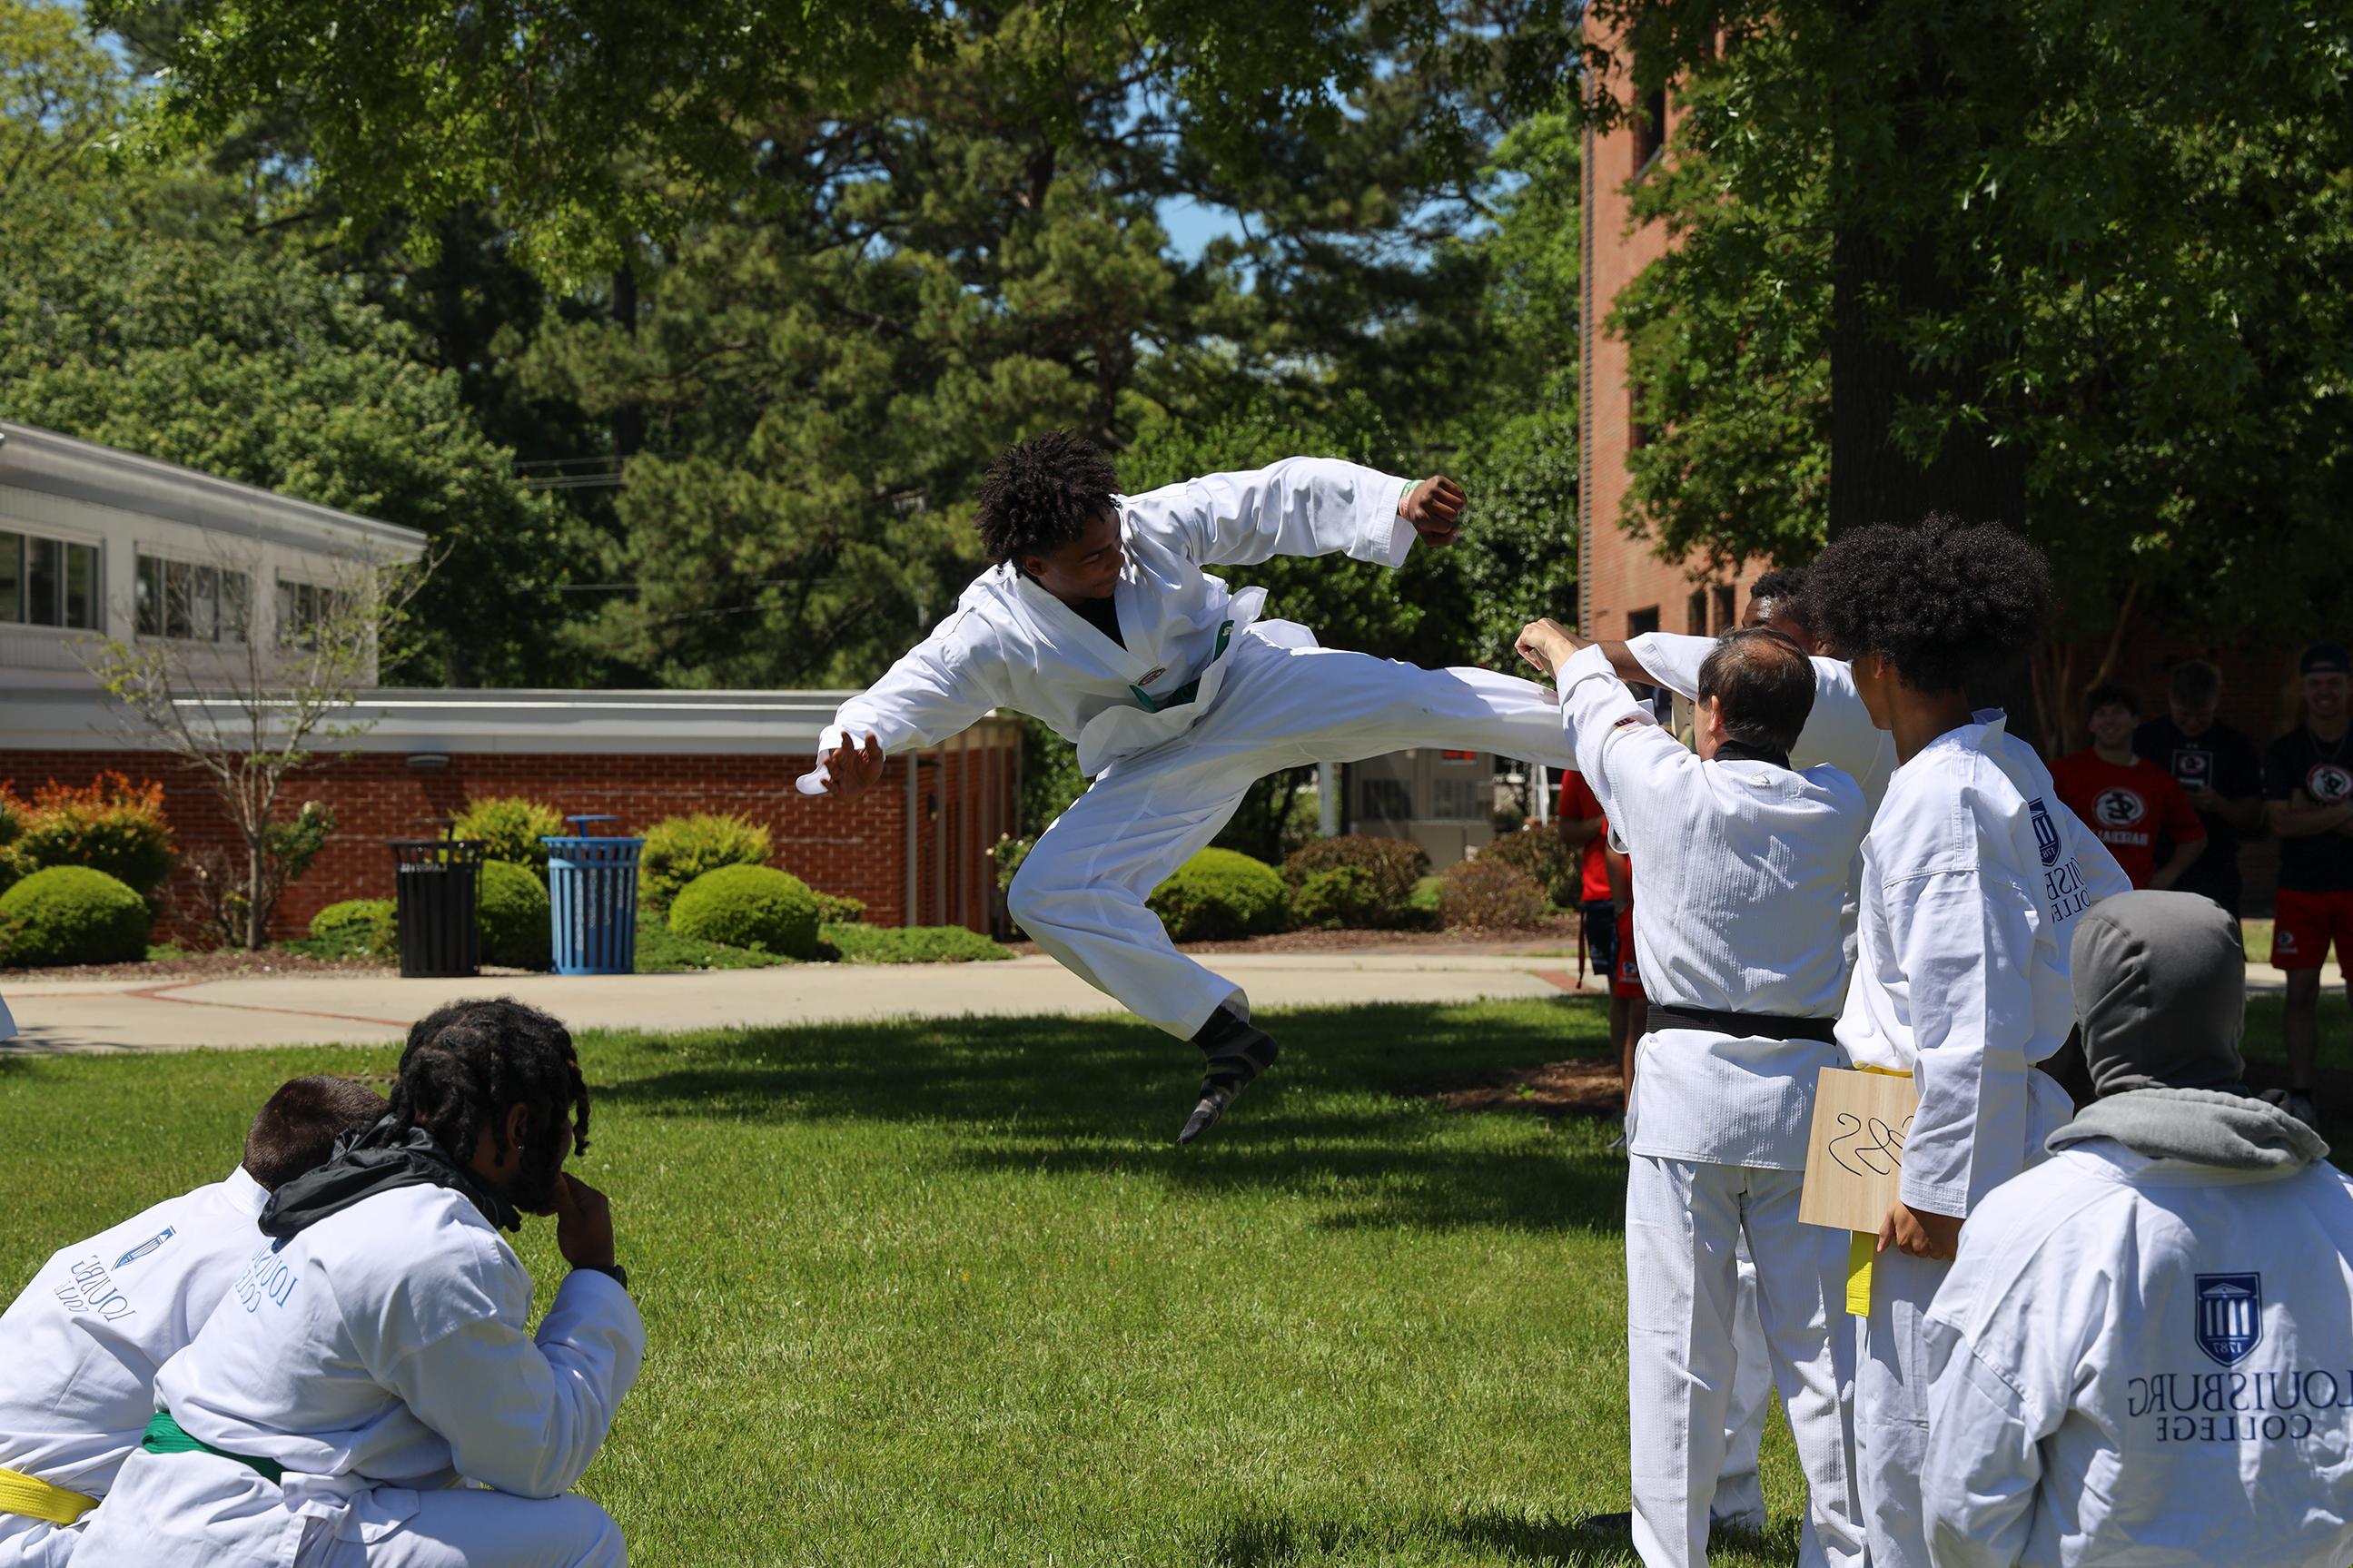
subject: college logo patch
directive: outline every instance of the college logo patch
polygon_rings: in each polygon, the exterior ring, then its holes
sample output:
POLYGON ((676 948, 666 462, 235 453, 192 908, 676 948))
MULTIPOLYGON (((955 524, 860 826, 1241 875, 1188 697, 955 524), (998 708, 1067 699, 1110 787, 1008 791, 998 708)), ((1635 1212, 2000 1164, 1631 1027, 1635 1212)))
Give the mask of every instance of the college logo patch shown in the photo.
POLYGON ((125 1253, 115 1261, 114 1268, 118 1269, 157 1250, 162 1245, 173 1237, 176 1231, 172 1227, 167 1227, 160 1233, 125 1253))
POLYGON ((2332 763, 2321 763, 2315 765, 2307 774, 2306 792, 2316 804, 2326 805, 2337 804, 2353 797, 2353 772, 2339 764, 2332 763))
POLYGON ((2254 1273, 2200 1274, 2196 1277, 2196 1337, 2200 1349, 2219 1365, 2229 1368, 2245 1358, 2262 1341, 2261 1275, 2254 1273))
POLYGON ((2116 785, 2101 792, 2094 802, 2094 811, 2099 826, 2111 828, 2128 827, 2139 822, 2146 814, 2147 807, 2143 799, 2136 791, 2116 785))
POLYGON ((2062 842, 2060 835, 2042 799, 2038 797, 2029 802, 2031 823, 2042 864, 2046 868, 2055 866, 2062 853, 2062 842))

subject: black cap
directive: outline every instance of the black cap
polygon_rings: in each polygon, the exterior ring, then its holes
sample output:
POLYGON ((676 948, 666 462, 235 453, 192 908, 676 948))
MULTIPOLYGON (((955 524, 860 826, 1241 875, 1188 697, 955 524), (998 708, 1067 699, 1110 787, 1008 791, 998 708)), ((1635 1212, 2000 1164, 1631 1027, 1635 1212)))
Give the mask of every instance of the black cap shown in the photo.
POLYGON ((2305 649, 2300 661, 2299 673, 2305 675, 2327 672, 2353 673, 2353 658, 2348 658, 2348 649, 2341 644, 2327 642, 2311 644, 2305 649))

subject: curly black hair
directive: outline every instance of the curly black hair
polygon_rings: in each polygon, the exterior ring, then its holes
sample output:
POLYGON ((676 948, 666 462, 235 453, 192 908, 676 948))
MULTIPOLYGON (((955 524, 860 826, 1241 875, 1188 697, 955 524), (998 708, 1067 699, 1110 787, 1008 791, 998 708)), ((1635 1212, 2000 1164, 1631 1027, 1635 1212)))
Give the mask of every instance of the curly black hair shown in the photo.
POLYGON ((2041 551, 2018 534, 1996 523, 1966 523, 1947 514, 1931 513, 1915 525, 1875 524, 1840 535, 1810 565, 1803 598, 1827 647, 1848 659, 1875 654, 1891 659, 1905 684, 1922 690, 1961 690, 2004 674, 2042 632, 2052 600, 2049 569, 2041 551))
POLYGON ((516 1001, 502 998, 450 1003, 415 1023, 410 1031, 390 1100, 392 1114, 405 1125, 422 1128, 454 1163, 467 1164, 486 1125, 505 1150, 504 1112, 518 1102, 529 1108, 521 1167, 509 1198, 525 1212, 543 1212, 554 1199, 556 1178, 567 1154, 586 1151, 590 1101, 569 1031, 554 1016, 516 1001))
POLYGON ((1070 431, 1057 428, 1018 442, 997 458, 988 468, 979 490, 976 522, 983 548, 992 563, 1016 562, 1028 555, 1048 553, 1079 537, 1092 518, 1112 508, 1117 479, 1112 461, 1090 441, 1070 431))
POLYGON ((1807 569, 1801 568, 1774 568, 1761 574, 1750 588, 1750 604, 1766 603, 1771 613, 1787 618, 1811 636, 1816 630, 1810 611, 1804 597, 1807 581, 1807 569))

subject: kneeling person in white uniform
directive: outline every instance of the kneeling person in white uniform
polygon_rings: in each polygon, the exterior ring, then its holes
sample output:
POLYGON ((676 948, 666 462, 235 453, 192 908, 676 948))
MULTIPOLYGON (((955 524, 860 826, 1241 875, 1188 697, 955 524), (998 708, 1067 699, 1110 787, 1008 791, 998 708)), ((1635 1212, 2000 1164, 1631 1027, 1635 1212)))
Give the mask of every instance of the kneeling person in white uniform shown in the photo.
POLYGON ((593 1459, 641 1364, 645 1331, 614 1258, 610 1215, 602 1195, 563 1172, 565 1157, 586 1146, 589 1102, 569 1036, 553 1017, 509 1000, 446 1006, 412 1028, 386 1117, 324 1167, 283 1187, 262 1214, 263 1245, 191 1343, 156 1376, 157 1413, 88 1535, 77 1562, 162 1568, 270 1563, 309 1568, 616 1568, 627 1560, 618 1527, 595 1502, 568 1493, 593 1459), (559 1248, 573 1266, 534 1335, 525 1331, 533 1280, 499 1230, 518 1228, 523 1212, 555 1214, 559 1248))
POLYGON ((0 1318, 0 1568, 62 1568, 149 1422, 157 1369, 187 1344, 262 1240, 255 1222, 270 1193, 327 1160, 338 1138, 363 1131, 385 1113, 385 1100, 353 1079, 323 1076, 294 1079, 271 1094, 248 1129, 240 1165, 225 1179, 172 1198, 54 1254, 0 1318))
POLYGON ((1487 751, 1563 766, 1568 763, 1551 695, 1529 681, 1473 668, 1435 670, 1318 646, 1305 626, 1261 617, 1264 589, 1232 590, 1204 568, 1334 553, 1398 567, 1415 541, 1450 544, 1466 504, 1461 490, 1442 476, 1418 482, 1351 463, 1296 457, 1254 471, 1209 475, 1134 496, 1119 495, 1111 461, 1079 437, 1055 431, 1018 444, 992 465, 977 500, 980 541, 996 565, 966 588, 955 611, 869 689, 840 707, 803 790, 855 796, 881 781, 886 754, 935 745, 1000 706, 1035 717, 1073 744, 1092 787, 1041 835, 1008 889, 1010 916, 1063 966, 1167 1033, 1197 1043, 1207 1057, 1205 1080, 1178 1142, 1198 1138, 1277 1056, 1275 1041, 1253 1026, 1242 988, 1179 952, 1146 900, 1156 887, 1217 836, 1257 779, 1301 764, 1351 762, 1416 745, 1487 751))
POLYGON ((2341 1568, 2353 1555, 2353 1188, 2312 1129, 2240 1088, 2245 968, 2236 921, 2196 895, 2133 890, 2107 900, 2076 922, 2072 981, 2096 1100, 2050 1140, 2051 1160, 1989 1194, 1964 1228, 1956 1264, 1929 1311, 1925 1337, 1932 1384, 1924 1477, 1932 1559, 1938 1568, 2341 1568))
POLYGON ((1711 1500, 1724 1460, 1734 1375, 1737 1242, 1745 1236, 1756 1264, 1759 1321, 1810 1490, 1801 1563, 1857 1565, 1863 1552, 1840 1393, 1852 1364, 1841 1318, 1845 1237, 1798 1221, 1815 1087, 1820 1068, 1846 1065, 1832 1027, 1845 978, 1839 918, 1867 816, 1860 786, 1835 768, 1792 771, 1787 756, 1813 701, 1815 672, 1793 642, 1767 629, 1728 635, 1703 664, 1694 710, 1696 755, 1651 721, 1597 647, 1577 652, 1561 627, 1541 621, 1523 633, 1522 652, 1557 675, 1565 725, 1580 767, 1643 878, 1633 931, 1651 1007, 1627 1120, 1630 1165, 1626 1218, 1634 1547, 1650 1568, 1683 1568, 1706 1563, 1711 1500))

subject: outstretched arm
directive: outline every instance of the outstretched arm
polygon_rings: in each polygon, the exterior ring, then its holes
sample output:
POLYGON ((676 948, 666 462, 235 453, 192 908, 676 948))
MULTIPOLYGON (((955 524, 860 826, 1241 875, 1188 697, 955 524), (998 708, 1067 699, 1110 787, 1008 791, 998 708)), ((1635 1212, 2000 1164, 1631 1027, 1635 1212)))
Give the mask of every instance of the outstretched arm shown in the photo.
POLYGON ((871 688, 844 703, 820 739, 817 766, 797 782, 801 794, 855 797, 881 781, 885 756, 895 751, 932 745, 965 729, 1006 700, 1006 690, 985 629, 969 612, 958 612, 900 660, 871 688))
POLYGON ((1343 460, 1291 458, 1260 469, 1203 476, 1126 499, 1124 517, 1129 529, 1159 538, 1198 564, 1254 564, 1278 554, 1312 556, 1337 553, 1393 566, 1399 564, 1417 537, 1439 545, 1451 542, 1465 503, 1460 488, 1442 477, 1419 482, 1343 460))

